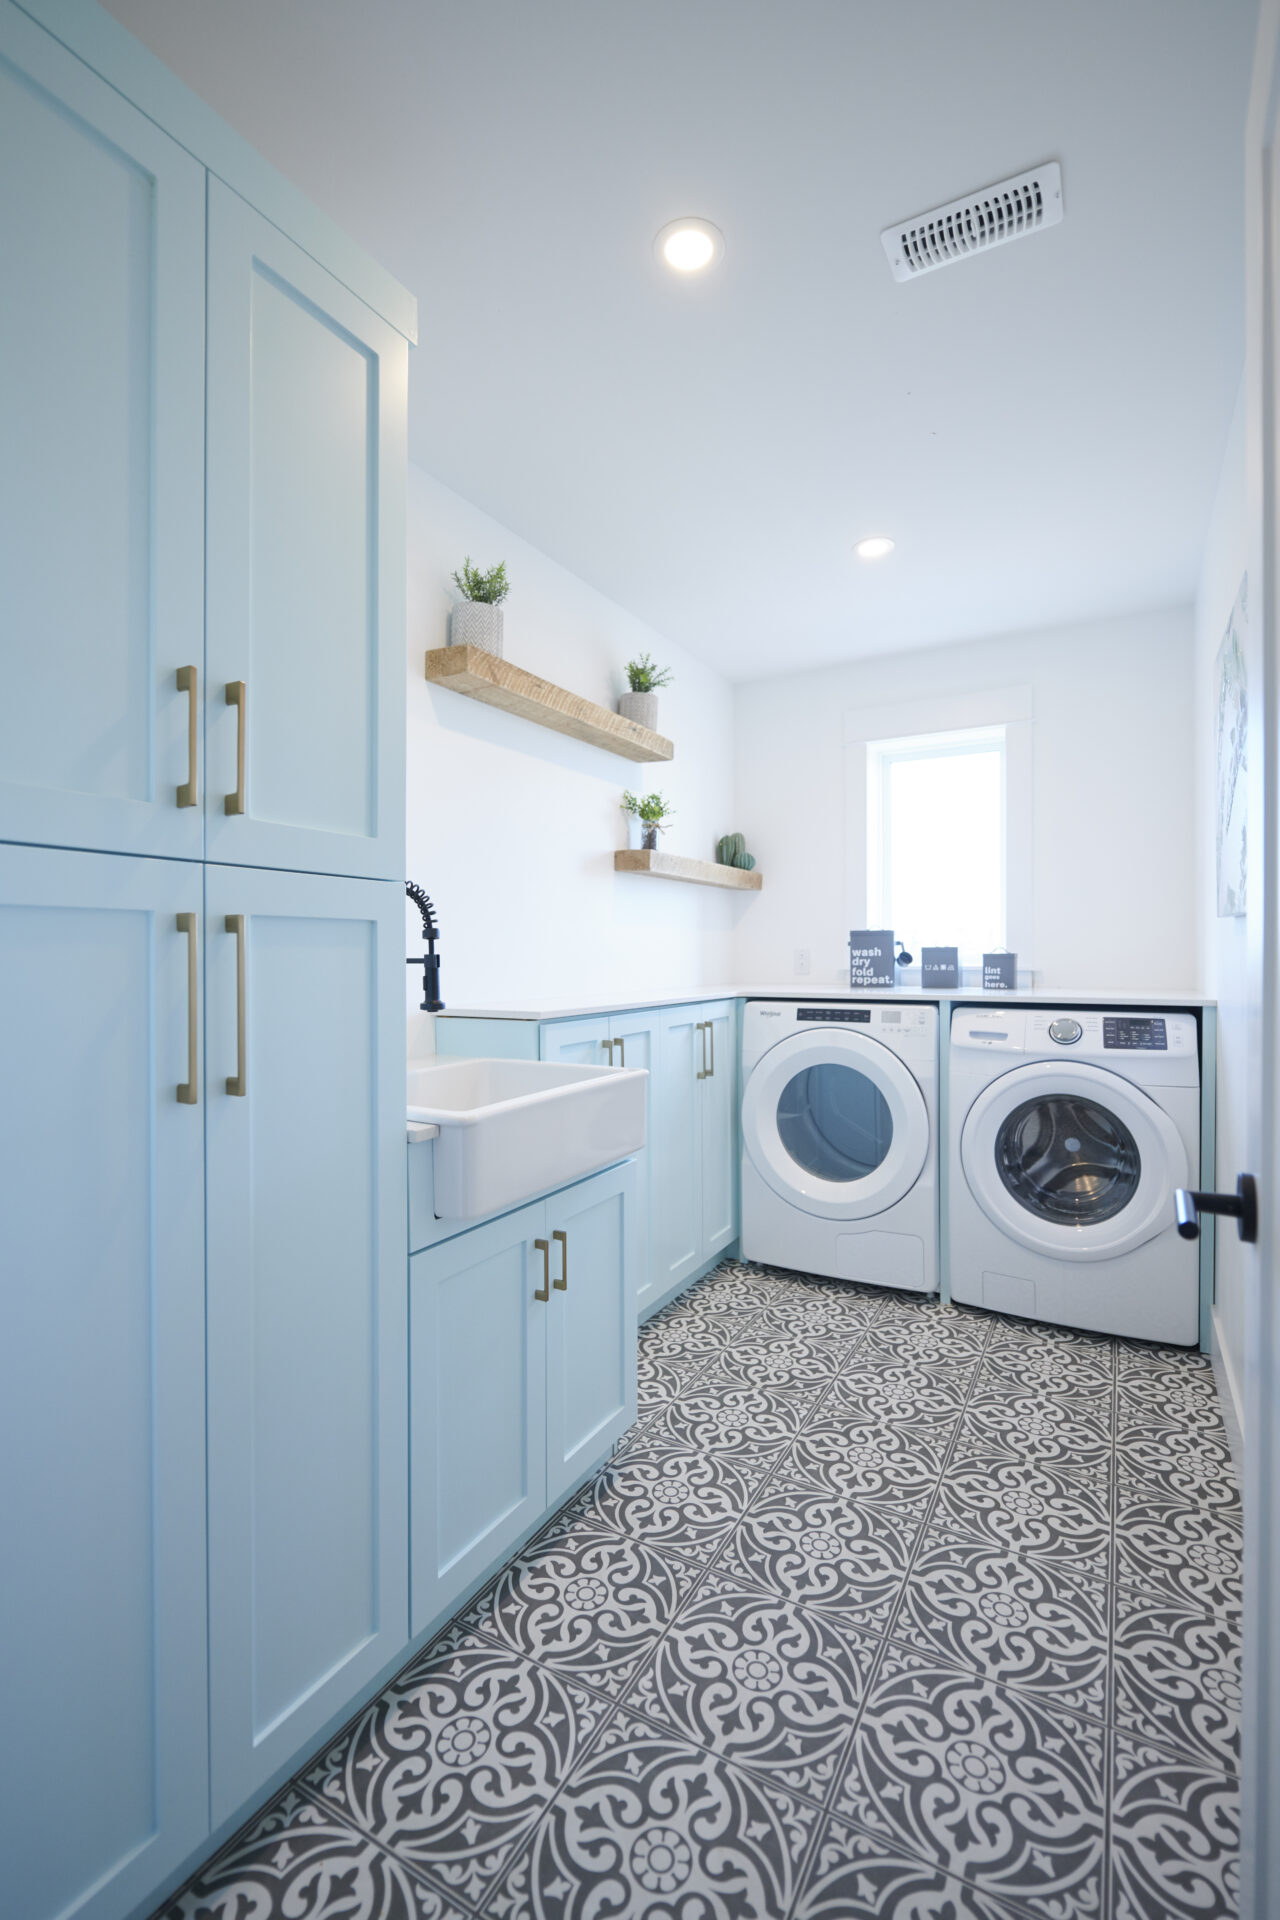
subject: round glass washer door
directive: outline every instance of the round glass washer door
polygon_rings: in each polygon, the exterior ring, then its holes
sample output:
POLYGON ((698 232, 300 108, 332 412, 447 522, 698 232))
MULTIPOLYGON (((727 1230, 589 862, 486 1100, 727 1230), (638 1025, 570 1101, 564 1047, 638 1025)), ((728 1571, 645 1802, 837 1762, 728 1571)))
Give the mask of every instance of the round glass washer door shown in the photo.
POLYGON ((929 1114, 921 1088, 906 1065, 883 1044, 858 1033, 828 1031, 789 1036, 765 1053, 750 1073, 743 1099, 743 1144, 753 1166, 775 1193, 799 1209, 821 1217, 852 1220, 876 1215, 906 1196, 923 1170, 930 1140, 929 1114))
POLYGON ((991 1221, 1022 1246, 1060 1258, 1085 1259, 1119 1256, 1172 1226, 1174 1189, 1188 1184, 1187 1155, 1172 1118, 1143 1091, 1109 1071, 1082 1063, 1054 1063, 1017 1068, 988 1085, 971 1106, 961 1136, 961 1163, 972 1195, 991 1221))

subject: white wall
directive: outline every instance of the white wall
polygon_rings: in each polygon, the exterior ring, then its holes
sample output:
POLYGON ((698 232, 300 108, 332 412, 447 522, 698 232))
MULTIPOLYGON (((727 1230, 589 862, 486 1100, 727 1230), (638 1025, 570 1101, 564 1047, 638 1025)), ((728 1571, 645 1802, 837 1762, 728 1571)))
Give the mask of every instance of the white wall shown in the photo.
MULTIPOLYGON (((1250 1163, 1243 1144, 1247 1118, 1247 1064, 1242 1055, 1250 1025, 1246 1012, 1247 920, 1243 917, 1217 918, 1214 828, 1216 796, 1216 656, 1247 565, 1247 529, 1245 503, 1245 403, 1242 383, 1224 458, 1204 553, 1195 613, 1195 687, 1197 791, 1197 919, 1203 992, 1218 1000, 1220 1014, 1217 1125, 1217 1186, 1232 1185, 1236 1171, 1250 1163)), ((1244 1275, 1241 1245, 1231 1228, 1217 1233, 1215 1329, 1219 1374, 1229 1411, 1240 1425, 1245 1330, 1244 1275)))
MULTIPOLYGON (((624 789, 661 792, 676 805, 676 822, 661 843, 674 851, 713 859, 716 839, 730 828, 732 691, 724 680, 418 469, 410 468, 408 498, 408 872, 431 895, 442 929, 442 995, 458 1007, 585 1003, 645 992, 668 994, 721 983, 728 977, 732 926, 743 899, 692 886, 613 873, 611 855, 628 841, 619 802, 624 789), (423 652, 446 644, 452 573, 467 554, 481 567, 505 560, 513 587, 505 611, 505 656, 544 678, 612 708, 625 685, 624 663, 640 650, 673 667, 674 681, 661 695, 660 726, 677 747, 671 764, 638 765, 432 685, 423 676, 423 652)), ((416 1014, 422 974, 408 971, 411 1054, 431 1051, 431 1019, 416 1014)), ((417 913, 406 910, 407 952, 421 951, 417 913)))
POLYGON ((811 949, 813 985, 847 979, 847 936, 864 904, 846 899, 846 812, 842 744, 845 713, 917 700, 958 703, 955 725, 966 725, 964 698, 984 689, 1030 688, 1033 714, 1033 964, 1038 986, 1124 994, 1194 992, 1197 985, 1193 811, 1192 614, 1175 609, 1085 625, 862 660, 845 667, 748 683, 736 689, 736 827, 744 831, 766 881, 744 910, 734 941, 734 972, 743 982, 791 981, 796 948, 811 949))

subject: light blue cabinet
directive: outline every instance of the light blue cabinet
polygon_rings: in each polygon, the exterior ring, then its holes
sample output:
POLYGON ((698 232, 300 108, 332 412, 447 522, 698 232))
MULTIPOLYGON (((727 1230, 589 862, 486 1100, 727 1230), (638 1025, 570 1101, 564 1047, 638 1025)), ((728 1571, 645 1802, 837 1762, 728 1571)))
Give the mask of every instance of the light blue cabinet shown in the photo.
POLYGON ((199 937, 203 909, 200 867, 180 862, 0 846, 0 1221, 4 1222, 0 1302, 0 1725, 0 1908, 28 1920, 70 1913, 96 1920, 129 1912, 208 1832, 205 1534, 203 1065, 198 1047, 199 937))
POLYGON ((206 868, 210 1666, 213 1821, 219 1824, 379 1674, 407 1639, 407 1285, 404 1127, 403 896, 395 884, 212 866, 206 868))
POLYGON ((636 1326, 633 1243, 634 1169, 628 1162, 420 1253, 411 1261, 411 1448, 412 1632, 418 1636, 443 1619, 602 1460, 636 1415, 636 1326))
POLYGON ((407 343, 318 263, 217 179, 209 181, 206 849, 209 860, 395 879, 404 873, 404 497, 407 343))
POLYGON ((700 1003, 663 1012, 660 1023, 660 1066, 654 1098, 655 1117, 651 1175, 654 1198, 651 1253, 652 1290, 640 1306, 655 1305, 676 1292, 737 1237, 736 1138, 736 1023, 734 1002, 700 1003))
POLYGON ((546 1364, 547 1304, 533 1297, 542 1284, 543 1256, 533 1243, 545 1236, 545 1204, 536 1203, 418 1255, 411 1262, 410 1310, 412 1631, 416 1635, 447 1614, 461 1595, 535 1525, 546 1506, 546 1364))
POLYGON ((203 664, 205 171, 190 155, 7 0, 0 0, 0 562, 4 699, 0 703, 0 839, 199 859, 203 841, 198 754, 203 664), (179 688, 180 669, 196 669, 194 687, 179 688))
POLYGON ((558 1195, 547 1203, 552 1291, 547 1318, 547 1506, 554 1509, 636 1419, 637 1318, 633 1221, 635 1168, 624 1163, 558 1195))

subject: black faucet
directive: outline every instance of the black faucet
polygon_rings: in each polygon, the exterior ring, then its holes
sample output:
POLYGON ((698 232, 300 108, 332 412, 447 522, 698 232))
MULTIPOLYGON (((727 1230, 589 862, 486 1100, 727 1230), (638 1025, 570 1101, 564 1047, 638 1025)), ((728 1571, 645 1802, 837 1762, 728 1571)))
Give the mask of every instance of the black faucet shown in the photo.
POLYGON ((406 881, 406 893, 418 907, 422 921, 423 934, 428 950, 423 956, 407 958, 407 966, 421 965, 424 969, 422 1010, 435 1013, 444 1010, 444 1003, 439 997, 439 958, 436 952, 436 942, 439 937, 439 931, 431 901, 422 889, 414 882, 406 881))

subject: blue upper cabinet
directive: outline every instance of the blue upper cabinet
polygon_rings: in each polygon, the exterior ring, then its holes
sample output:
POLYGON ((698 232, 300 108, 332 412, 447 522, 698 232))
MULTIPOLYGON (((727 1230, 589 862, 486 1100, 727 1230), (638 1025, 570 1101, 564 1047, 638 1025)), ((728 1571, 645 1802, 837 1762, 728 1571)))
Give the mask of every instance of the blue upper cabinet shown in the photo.
POLYGON ((0 653, 5 671, 0 716, 0 839, 199 859, 203 842, 199 748, 203 653, 205 172, 198 162, 7 0, 0 0, 0 592, 0 653))
POLYGON ((368 1686, 404 1645, 408 1635, 407 1284, 404 1106, 403 894, 395 884, 211 866, 206 868, 210 1696, 213 1821, 224 1820, 368 1686))
POLYGON ((208 1833, 205 1539, 203 1074, 198 1041, 201 872, 192 864, 0 846, 0 1266, 0 1632, 4 1734, 0 1757, 0 1910, 23 1920, 103 1920, 134 1910, 208 1833))
POLYGON ((407 342, 333 276, 217 179, 209 179, 206 857, 214 861, 378 878, 402 878, 404 869, 404 521, 407 342))

